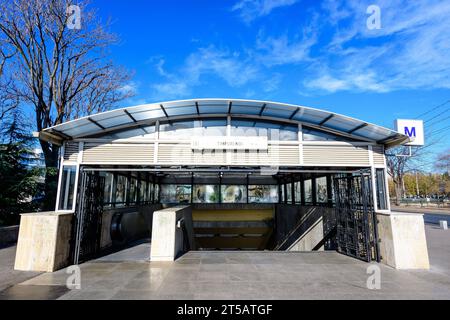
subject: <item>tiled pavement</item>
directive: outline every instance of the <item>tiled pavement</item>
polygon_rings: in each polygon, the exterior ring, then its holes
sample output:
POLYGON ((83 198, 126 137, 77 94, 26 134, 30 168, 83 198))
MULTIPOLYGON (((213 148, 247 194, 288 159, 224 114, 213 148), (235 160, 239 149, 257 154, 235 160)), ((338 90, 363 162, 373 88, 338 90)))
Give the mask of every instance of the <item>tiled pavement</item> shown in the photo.
MULTIPOLYGON (((450 232, 427 226, 432 267, 431 271, 399 271, 380 264, 381 276, 381 290, 369 290, 366 286, 368 264, 333 252, 309 252, 305 253, 285 252, 189 252, 175 262, 147 262, 146 258, 149 251, 149 244, 143 244, 120 253, 80 265, 81 271, 81 290, 64 290, 68 275, 65 269, 51 274, 42 274, 13 287, 17 292, 17 287, 31 287, 35 292, 40 285, 43 290, 49 291, 49 298, 68 299, 450 299, 450 232), (49 290, 49 286, 55 286, 55 290, 49 290)), ((5 291, 2 298, 14 298, 14 292, 5 291)))

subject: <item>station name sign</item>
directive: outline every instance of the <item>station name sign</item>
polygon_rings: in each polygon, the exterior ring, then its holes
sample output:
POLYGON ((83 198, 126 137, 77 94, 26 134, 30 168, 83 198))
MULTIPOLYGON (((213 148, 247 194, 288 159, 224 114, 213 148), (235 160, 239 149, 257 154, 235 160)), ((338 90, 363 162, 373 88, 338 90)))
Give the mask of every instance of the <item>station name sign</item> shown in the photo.
POLYGON ((208 136, 206 137, 195 137, 191 138, 191 149, 196 150, 213 150, 217 149, 234 150, 268 150, 268 141, 267 137, 235 137, 231 136, 225 137, 218 137, 208 136))

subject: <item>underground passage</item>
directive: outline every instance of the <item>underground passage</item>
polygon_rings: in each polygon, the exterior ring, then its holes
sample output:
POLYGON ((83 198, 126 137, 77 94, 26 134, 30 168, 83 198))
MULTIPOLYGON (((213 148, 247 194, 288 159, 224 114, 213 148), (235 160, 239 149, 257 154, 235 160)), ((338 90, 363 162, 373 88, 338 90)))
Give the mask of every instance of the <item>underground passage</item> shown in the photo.
POLYGON ((390 212, 387 184, 385 152, 388 148, 410 141, 408 137, 389 129, 335 113, 306 107, 264 101, 217 99, 196 99, 137 106, 100 113, 64 123, 37 133, 39 138, 61 146, 60 169, 57 203, 55 213, 59 228, 66 223, 65 236, 58 236, 56 245, 62 251, 50 269, 56 269, 71 263, 81 263, 104 254, 123 249, 139 240, 151 241, 151 255, 168 249, 175 259, 190 250, 229 250, 314 251, 333 250, 364 261, 382 261, 389 249, 380 239, 380 231, 397 232, 392 228, 387 229, 382 226, 390 212))

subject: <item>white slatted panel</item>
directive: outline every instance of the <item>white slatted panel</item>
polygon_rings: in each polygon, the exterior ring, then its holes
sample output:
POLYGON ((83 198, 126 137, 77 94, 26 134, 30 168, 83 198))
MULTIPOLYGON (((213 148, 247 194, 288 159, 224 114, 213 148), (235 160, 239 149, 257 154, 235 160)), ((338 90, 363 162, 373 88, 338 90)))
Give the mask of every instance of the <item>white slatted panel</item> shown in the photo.
POLYGON ((77 142, 67 142, 64 146, 64 160, 67 161, 77 161, 79 149, 79 143, 77 142))
POLYGON ((299 165, 299 150, 298 146, 290 146, 270 145, 268 150, 258 152, 253 150, 245 152, 244 150, 239 150, 232 153, 231 163, 236 165, 243 164, 253 165, 257 164, 262 165, 299 165))
POLYGON ((365 166, 369 165, 368 147, 352 146, 342 146, 320 145, 304 145, 303 150, 304 165, 327 165, 350 166, 365 166))
MULTIPOLYGON (((193 164, 225 164, 226 162, 226 151, 222 150, 215 150, 214 152, 207 150, 202 152, 198 150, 197 150, 193 152, 193 164)), ((187 147, 190 148, 190 146, 187 147)))
POLYGON ((83 163, 110 164, 153 164, 154 156, 154 144, 108 144, 86 143, 85 142, 83 156, 83 163))
POLYGON ((190 164, 194 165, 199 164, 226 164, 226 153, 222 150, 215 150, 214 152, 209 150, 202 151, 198 150, 192 151, 190 144, 168 144, 160 143, 158 151, 158 164, 175 164, 179 165, 190 164))
POLYGON ((374 165, 379 166, 384 166, 384 147, 380 145, 378 145, 372 147, 373 153, 373 159, 374 165))

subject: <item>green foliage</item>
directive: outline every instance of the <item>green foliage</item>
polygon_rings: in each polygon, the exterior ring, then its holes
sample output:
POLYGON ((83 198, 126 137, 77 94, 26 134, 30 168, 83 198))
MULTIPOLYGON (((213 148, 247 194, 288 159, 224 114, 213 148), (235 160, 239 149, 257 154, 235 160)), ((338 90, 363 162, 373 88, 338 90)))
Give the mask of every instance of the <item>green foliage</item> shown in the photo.
POLYGON ((21 213, 38 210, 36 203, 32 201, 32 197, 40 191, 41 185, 39 179, 42 175, 42 168, 29 166, 36 161, 33 149, 33 137, 28 134, 24 128, 25 127, 17 112, 15 113, 1 125, 0 130, 1 137, 0 144, 0 179, 1 183, 0 194, 0 225, 11 225, 16 224, 20 221, 19 214, 21 213))

